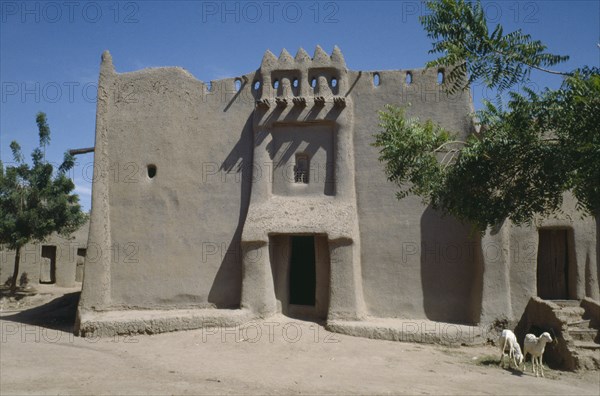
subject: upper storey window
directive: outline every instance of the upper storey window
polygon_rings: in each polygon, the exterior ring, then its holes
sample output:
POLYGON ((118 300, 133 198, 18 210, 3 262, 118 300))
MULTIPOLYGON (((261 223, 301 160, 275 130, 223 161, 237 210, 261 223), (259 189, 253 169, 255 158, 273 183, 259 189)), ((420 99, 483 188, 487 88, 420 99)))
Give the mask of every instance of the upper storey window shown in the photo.
POLYGON ((296 154, 296 162, 294 168, 294 179, 295 183, 308 184, 309 180, 309 160, 307 154, 296 154))

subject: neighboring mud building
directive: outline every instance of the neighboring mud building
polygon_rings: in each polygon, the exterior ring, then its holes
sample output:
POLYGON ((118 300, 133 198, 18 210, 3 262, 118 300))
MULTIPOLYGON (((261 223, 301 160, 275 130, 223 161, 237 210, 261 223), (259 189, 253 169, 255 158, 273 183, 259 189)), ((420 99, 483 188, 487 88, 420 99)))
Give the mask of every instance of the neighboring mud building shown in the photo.
POLYGON ((329 56, 318 46, 312 58, 301 48, 294 58, 284 49, 278 58, 267 51, 258 70, 235 78, 203 83, 181 68, 159 68, 116 74, 109 53, 103 54, 98 91, 94 180, 89 241, 103 253, 86 264, 78 323, 80 333, 159 332, 218 324, 229 325, 280 312, 290 316, 310 316, 334 323, 367 321, 377 318, 420 319, 469 325, 489 323, 500 317, 518 321, 532 295, 552 299, 599 298, 597 220, 581 219, 568 200, 559 218, 540 219, 529 227, 515 227, 508 222, 480 238, 464 225, 423 205, 418 197, 396 200, 396 186, 387 181, 373 143, 379 120, 377 112, 387 104, 407 105, 409 115, 433 120, 464 137, 473 131, 471 98, 468 92, 447 96, 437 82, 445 70, 349 71, 338 48, 329 56))
MULTIPOLYGON (((22 247, 20 259, 19 272, 17 283, 21 280, 27 279, 28 284, 35 287, 35 284, 54 284, 60 287, 74 287, 78 281, 82 283, 84 263, 87 249, 89 222, 86 222, 79 230, 67 237, 54 233, 44 242, 29 243, 22 247)), ((0 278, 3 283, 7 283, 12 278, 14 270, 15 250, 0 250, 0 278)))

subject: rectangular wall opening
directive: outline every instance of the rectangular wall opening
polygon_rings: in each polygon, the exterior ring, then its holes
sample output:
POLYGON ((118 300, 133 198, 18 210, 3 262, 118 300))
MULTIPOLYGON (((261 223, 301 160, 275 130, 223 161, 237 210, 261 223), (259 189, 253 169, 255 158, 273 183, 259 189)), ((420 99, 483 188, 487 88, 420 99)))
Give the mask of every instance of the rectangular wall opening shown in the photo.
POLYGON ((40 283, 52 284, 56 282, 56 257, 57 247, 52 245, 42 245, 41 256, 42 258, 40 266, 40 283))
POLYGON ((537 261, 537 293, 540 298, 550 300, 569 299, 569 265, 572 254, 572 230, 566 229, 539 229, 539 241, 537 261))
POLYGON ((290 265, 289 280, 289 303, 294 305, 315 306, 316 281, 315 236, 291 236, 291 243, 290 265))
POLYGON ((76 273, 76 279, 74 279, 78 282, 82 282, 83 278, 83 272, 84 268, 85 258, 87 251, 87 249, 83 248, 78 248, 77 250, 76 273))

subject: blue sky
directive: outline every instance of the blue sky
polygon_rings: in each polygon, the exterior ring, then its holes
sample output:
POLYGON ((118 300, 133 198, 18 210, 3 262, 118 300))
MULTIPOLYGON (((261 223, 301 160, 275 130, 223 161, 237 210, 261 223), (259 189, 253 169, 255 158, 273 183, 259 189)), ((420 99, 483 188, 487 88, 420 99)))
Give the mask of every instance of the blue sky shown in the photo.
MULTIPOLYGON (((52 142, 47 151, 48 160, 59 163, 66 149, 94 146, 95 98, 101 52, 109 49, 118 72, 132 71, 147 67, 181 66, 203 81, 240 75, 257 69, 265 50, 269 49, 277 55, 285 47, 293 56, 301 46, 312 54, 317 43, 330 53, 335 44, 341 48, 349 68, 355 70, 383 70, 421 67, 432 57, 427 53, 431 46, 417 18, 427 11, 419 1, 136 1, 10 1, 0 0, 0 157, 5 162, 11 162, 9 143, 17 139, 26 155, 37 145, 35 113, 45 111, 52 131, 52 142)), ((488 18, 492 24, 501 23, 507 32, 519 28, 544 42, 552 53, 571 55, 571 59, 557 69, 567 70, 586 65, 600 66, 600 1, 509 1, 483 1, 488 18)), ((83 207, 89 210, 93 154, 78 157, 78 164, 72 173, 83 207)), ((535 73, 531 88, 557 87, 561 81, 559 77, 535 73)), ((477 86, 474 90, 476 107, 487 93, 477 86)))

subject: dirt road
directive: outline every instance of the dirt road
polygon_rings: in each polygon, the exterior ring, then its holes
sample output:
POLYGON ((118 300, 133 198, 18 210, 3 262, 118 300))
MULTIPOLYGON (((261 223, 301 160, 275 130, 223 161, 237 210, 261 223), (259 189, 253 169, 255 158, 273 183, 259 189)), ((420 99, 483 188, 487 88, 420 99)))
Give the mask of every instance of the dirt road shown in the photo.
POLYGON ((93 339, 83 339, 57 329, 61 326, 41 327, 17 321, 14 316, 3 314, 0 320, 0 391, 1 395, 18 394, 299 394, 555 394, 599 395, 600 391, 600 376, 598 372, 587 372, 582 374, 547 371, 546 378, 536 378, 529 372, 523 373, 501 369, 497 366, 498 352, 494 347, 468 347, 456 348, 365 339, 330 333, 317 324, 276 317, 263 322, 254 322, 237 329, 210 329, 155 335, 93 339))

